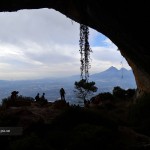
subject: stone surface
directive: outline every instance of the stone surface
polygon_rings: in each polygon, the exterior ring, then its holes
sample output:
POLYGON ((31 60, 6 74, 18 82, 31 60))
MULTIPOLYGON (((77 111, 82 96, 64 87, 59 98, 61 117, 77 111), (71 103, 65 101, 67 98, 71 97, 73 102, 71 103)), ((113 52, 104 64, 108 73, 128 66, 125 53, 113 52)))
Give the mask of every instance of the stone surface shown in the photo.
POLYGON ((37 1, 31 0, 0 0, 0 12, 7 11, 16 11, 22 9, 29 9, 48 8, 52 8, 64 14, 68 17, 76 21, 76 22, 85 24, 98 31, 102 33, 112 40, 118 47, 122 54, 127 60, 129 64, 132 68, 136 79, 137 85, 139 91, 146 92, 150 93, 150 70, 149 66, 150 60, 150 53, 149 48, 150 50, 149 38, 150 28, 149 16, 150 18, 149 7, 148 2, 144 1, 140 1, 132 2, 131 0, 121 1, 115 0, 111 1, 105 0, 88 0, 84 1, 78 0, 36 0, 37 1))

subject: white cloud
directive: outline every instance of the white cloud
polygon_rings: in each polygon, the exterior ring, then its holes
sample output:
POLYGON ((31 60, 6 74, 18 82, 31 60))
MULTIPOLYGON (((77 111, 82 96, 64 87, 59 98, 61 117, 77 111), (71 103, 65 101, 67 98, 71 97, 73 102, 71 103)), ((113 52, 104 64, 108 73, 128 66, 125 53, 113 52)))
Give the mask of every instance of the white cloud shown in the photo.
MULTIPOLYGON (((16 12, 6 13, 0 13, 0 26, 1 24, 0 33, 0 79, 20 79, 39 78, 55 76, 67 76, 75 74, 80 74, 80 65, 79 42, 79 24, 73 21, 73 25, 71 20, 65 16, 56 11, 49 9, 41 9, 37 10, 24 10, 16 12)), ((92 46, 93 53, 91 55, 91 60, 92 58, 90 73, 93 73, 102 71, 113 65, 114 66, 119 67, 123 58, 117 50, 117 47, 107 38, 101 34, 90 28, 90 42, 92 46), (99 41, 95 41, 97 37, 100 37, 99 41)), ((124 66, 129 68, 125 61, 124 66)))

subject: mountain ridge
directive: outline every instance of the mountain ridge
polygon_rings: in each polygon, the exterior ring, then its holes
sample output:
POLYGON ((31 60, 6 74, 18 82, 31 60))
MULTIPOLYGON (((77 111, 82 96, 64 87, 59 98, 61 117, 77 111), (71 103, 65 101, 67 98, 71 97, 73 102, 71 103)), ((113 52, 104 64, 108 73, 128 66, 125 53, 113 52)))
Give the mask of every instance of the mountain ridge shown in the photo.
POLYGON ((112 66, 112 67, 109 68, 102 72, 91 75, 92 80, 93 79, 96 78, 100 78, 113 77, 111 76, 116 77, 114 76, 118 77, 116 78, 123 77, 123 75, 126 75, 130 76, 128 75, 132 76, 133 79, 134 77, 132 70, 128 70, 125 68, 118 69, 112 66))

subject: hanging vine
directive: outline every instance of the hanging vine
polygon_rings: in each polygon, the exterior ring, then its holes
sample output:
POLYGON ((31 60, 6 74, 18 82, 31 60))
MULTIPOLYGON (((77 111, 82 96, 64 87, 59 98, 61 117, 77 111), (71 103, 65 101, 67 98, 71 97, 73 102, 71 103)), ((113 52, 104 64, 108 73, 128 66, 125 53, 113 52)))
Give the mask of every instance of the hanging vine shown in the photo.
POLYGON ((80 48, 79 52, 80 50, 81 60, 80 58, 81 64, 81 68, 80 66, 81 74, 81 79, 86 79, 84 80, 88 81, 89 75, 89 68, 91 67, 90 62, 90 52, 92 52, 92 51, 89 44, 88 39, 89 41, 89 30, 88 26, 81 24, 80 25, 80 37, 79 44, 80 48))
POLYGON ((90 52, 92 52, 92 51, 89 44, 88 39, 89 41, 89 30, 88 26, 81 24, 80 25, 80 38, 79 42, 81 58, 80 57, 81 65, 80 69, 81 71, 81 80, 77 82, 77 80, 74 85, 75 85, 75 91, 74 91, 76 94, 78 98, 80 98, 84 100, 84 104, 86 104, 87 100, 88 97, 89 99, 89 95, 90 96, 95 92, 96 92, 98 88, 95 86, 95 82, 91 81, 93 82, 88 82, 89 76, 89 68, 91 67, 90 62, 90 52))

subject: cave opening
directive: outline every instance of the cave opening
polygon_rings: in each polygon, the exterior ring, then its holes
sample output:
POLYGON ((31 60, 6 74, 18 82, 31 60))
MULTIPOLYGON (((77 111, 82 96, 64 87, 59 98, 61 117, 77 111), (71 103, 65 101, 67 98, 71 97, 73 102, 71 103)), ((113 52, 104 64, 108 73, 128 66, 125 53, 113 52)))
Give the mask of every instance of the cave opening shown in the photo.
MULTIPOLYGON (((0 33, 0 62, 0 66, 1 72, 0 76, 1 80, 31 80, 47 78, 62 77, 67 77, 80 74, 80 65, 79 42, 79 24, 71 20, 57 11, 50 9, 36 9, 34 10, 21 10, 17 12, 6 12, 0 13, 1 28, 0 33)), ((104 35, 91 28, 90 29, 89 37, 90 39, 90 45, 92 49, 93 53, 91 53, 91 62, 90 75, 102 72, 111 67, 115 67, 119 71, 122 67, 128 70, 132 69, 121 54, 116 45, 112 43, 112 41, 104 35)), ((126 88, 126 76, 122 70, 119 75, 119 79, 116 84, 116 86, 121 83, 125 85, 121 88, 126 88)), ((99 92, 102 91, 101 87, 99 92)))
MULTIPOLYGON (((99 1, 78 1, 70 0, 60 1, 55 0, 45 1, 32 1, 25 0, 21 1, 0 1, 2 11, 14 11, 26 8, 28 9, 37 8, 54 8, 67 16, 80 23, 85 23, 105 35, 102 35, 91 28, 90 34, 91 38, 90 44, 93 51, 91 55, 91 63, 90 76, 96 74, 100 71, 104 71, 106 66, 110 67, 110 71, 115 70, 114 67, 118 70, 127 65, 124 56, 132 68, 135 76, 139 94, 146 92, 150 93, 150 71, 148 66, 149 60, 149 39, 142 38, 149 34, 149 23, 147 18, 149 18, 147 3, 143 2, 131 3, 131 1, 120 2, 116 1, 109 2, 101 0, 99 1), (117 47, 110 41, 112 40, 118 47, 117 47), (104 36, 107 35, 111 40, 104 36), (120 55, 120 50, 122 55, 120 55)), ((115 105, 118 107, 106 107, 106 112, 102 107, 102 113, 98 114, 92 113, 82 113, 77 107, 76 111, 70 111, 65 115, 59 116, 57 122, 57 116, 52 126, 50 125, 52 121, 50 117, 52 116, 52 111, 44 113, 39 109, 36 113, 24 110, 16 113, 7 114, 6 120, 2 110, 2 122, 7 123, 11 122, 18 124, 29 125, 34 125, 31 135, 30 132, 32 127, 28 129, 25 137, 12 138, 6 139, 2 137, 2 146, 14 148, 28 147, 32 148, 41 146, 52 149, 75 149, 80 147, 93 148, 93 143, 98 149, 102 148, 111 149, 109 148, 123 149, 140 149, 149 147, 149 105, 149 97, 146 97, 146 104, 144 98, 131 109, 132 102, 123 101, 122 105, 115 105), (11 120, 13 114, 16 120, 11 120), (40 143, 35 145, 32 143, 40 143), (33 123, 30 121, 34 119, 33 123), (37 114, 38 116, 32 116, 37 114), (18 144, 18 142, 23 144, 18 144)), ((0 52, 0 68, 1 72, 0 77, 0 96, 2 96, 2 90, 6 91, 9 86, 9 93, 11 88, 10 82, 7 87, 1 85, 8 82, 3 79, 15 80, 26 79, 30 79, 30 83, 33 85, 28 87, 27 95, 32 90, 38 91, 46 93, 46 98, 49 99, 47 93, 54 94, 62 85, 56 85, 53 78, 52 82, 48 82, 49 80, 45 80, 49 85, 48 90, 42 80, 37 84, 42 83, 43 91, 39 85, 34 87, 31 79, 37 79, 45 77, 56 76, 56 72, 61 76, 71 75, 70 68, 76 72, 80 72, 80 58, 78 50, 78 38, 74 41, 75 35, 78 37, 79 26, 75 32, 69 28, 75 26, 75 22, 67 18, 70 26, 67 26, 59 22, 59 17, 50 18, 48 9, 44 9, 47 13, 40 13, 28 11, 28 14, 21 15, 22 22, 21 26, 16 25, 21 20, 15 20, 11 15, 11 19, 6 19, 6 16, 2 17, 1 25, 8 28, 0 28, 0 52), (53 35, 48 29, 52 27, 46 21, 57 22, 58 26, 54 25, 58 29, 54 28, 53 35), (50 36, 54 39, 58 40, 61 44, 57 45, 54 40, 50 41, 50 36), (29 21, 29 14, 35 16, 29 21), (22 29, 23 25, 31 28, 22 29), (58 73, 59 69, 64 69, 64 71, 58 73), (55 88, 49 91, 51 85, 55 88), (36 16, 39 20, 34 23, 36 16), (18 34, 18 29, 22 32, 18 34), (44 40, 46 36, 48 40, 44 40), (43 18, 47 19, 45 22, 43 18), (64 27, 62 32, 62 26, 64 27), (66 42, 69 40, 69 44, 66 42), (15 25, 16 29, 13 28, 15 25), (6 34, 8 31, 9 35, 6 34)), ((122 82, 125 79, 124 69, 119 76, 122 82)), ((28 84, 26 80, 23 82, 18 81, 20 87, 23 83, 28 84)), ((62 82, 66 83, 68 77, 62 82)), ((13 84, 13 89, 18 87, 13 84)), ((50 96, 53 100, 57 97, 50 96)), ((27 10, 22 10, 17 12, 22 12, 27 10)), ((68 89, 65 88, 68 95, 68 89)), ((101 81, 100 86, 103 86, 101 81)), ((22 89, 26 88, 23 85, 22 89)), ((9 14, 15 14, 13 12, 9 14)), ((108 78, 113 80, 111 77, 108 78)))

